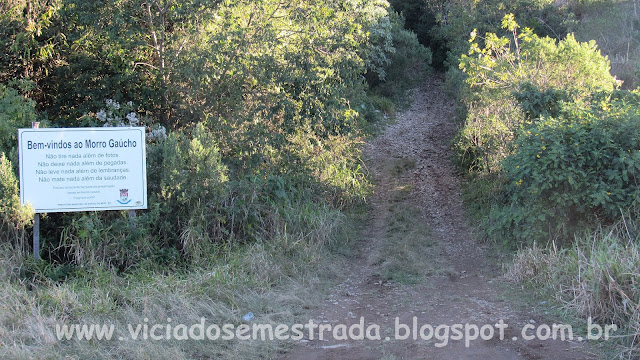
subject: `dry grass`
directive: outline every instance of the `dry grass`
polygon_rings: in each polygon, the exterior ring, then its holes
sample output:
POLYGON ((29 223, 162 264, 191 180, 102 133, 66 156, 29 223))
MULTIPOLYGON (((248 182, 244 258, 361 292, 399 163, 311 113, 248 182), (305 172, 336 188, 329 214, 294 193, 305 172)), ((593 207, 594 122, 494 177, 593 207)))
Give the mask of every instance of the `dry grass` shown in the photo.
MULTIPOLYGON (((282 231, 263 241, 236 247, 219 248, 216 256, 200 259, 199 266, 190 272, 160 274, 141 270, 123 276, 97 266, 80 270, 82 274, 62 283, 49 282, 44 276, 34 276, 27 279, 18 275, 24 260, 10 255, 16 252, 8 245, 3 246, 0 255, 0 359, 174 359, 217 358, 233 359, 272 358, 290 344, 273 341, 245 341, 175 340, 149 341, 129 339, 127 324, 166 324, 169 317, 172 324, 197 324, 203 316, 208 324, 241 323, 243 315, 250 311, 256 316, 251 322, 265 324, 307 322, 302 318, 317 301, 322 288, 338 278, 325 245, 332 239, 339 237, 344 216, 340 212, 323 209, 313 219, 313 226, 305 227, 307 232, 287 231, 283 224, 282 231), (56 324, 116 324, 114 341, 57 341, 55 331, 56 324), (125 337, 124 341, 118 341, 119 336, 125 337)), ((295 223, 292 219, 287 219, 288 224, 295 223)))
POLYGON ((625 216, 616 225, 606 228, 601 228, 592 234, 578 238, 571 248, 559 249, 555 247, 541 248, 535 245, 531 248, 520 250, 508 270, 507 277, 515 282, 526 282, 550 290, 565 309, 585 317, 591 317, 600 324, 613 323, 621 328, 615 334, 618 338, 620 346, 619 353, 620 358, 639 358, 640 351, 640 223, 629 216, 625 216))

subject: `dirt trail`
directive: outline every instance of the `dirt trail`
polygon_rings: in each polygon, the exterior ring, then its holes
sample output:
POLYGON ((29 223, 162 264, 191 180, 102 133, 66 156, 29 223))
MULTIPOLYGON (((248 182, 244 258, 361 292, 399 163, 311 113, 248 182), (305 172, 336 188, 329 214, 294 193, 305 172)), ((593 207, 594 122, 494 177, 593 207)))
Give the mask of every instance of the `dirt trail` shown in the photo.
POLYGON ((454 104, 442 91, 442 79, 434 76, 413 93, 413 102, 411 108, 398 114, 397 121, 369 143, 366 150, 367 161, 377 185, 373 200, 372 221, 357 247, 358 255, 350 262, 345 279, 313 314, 314 322, 322 324, 356 324, 363 318, 366 326, 373 323, 380 326, 382 340, 340 341, 329 337, 323 341, 306 339, 284 355, 285 359, 582 359, 593 359, 582 342, 573 341, 525 341, 521 339, 521 328, 526 325, 552 324, 559 319, 546 319, 532 309, 524 309, 504 296, 505 288, 501 272, 490 252, 475 240, 472 227, 466 224, 461 197, 461 185, 452 165, 450 145, 457 128, 452 122, 454 104), (424 257, 424 267, 436 269, 415 284, 387 281, 380 274, 380 252, 388 238, 388 219, 394 206, 415 209, 421 222, 429 228, 428 238, 436 243, 431 249, 432 255, 424 257), (501 318, 508 326, 501 342, 496 328, 494 339, 486 341, 480 339, 472 341, 467 348, 463 341, 450 340, 446 346, 438 347, 443 342, 436 339, 394 340, 396 316, 399 323, 411 326, 416 316, 418 328, 425 324, 436 326, 442 324, 496 324, 501 318), (407 165, 403 172, 390 171, 390 165, 402 160, 407 165), (397 200, 395 196, 399 187, 409 190, 409 195, 397 200))

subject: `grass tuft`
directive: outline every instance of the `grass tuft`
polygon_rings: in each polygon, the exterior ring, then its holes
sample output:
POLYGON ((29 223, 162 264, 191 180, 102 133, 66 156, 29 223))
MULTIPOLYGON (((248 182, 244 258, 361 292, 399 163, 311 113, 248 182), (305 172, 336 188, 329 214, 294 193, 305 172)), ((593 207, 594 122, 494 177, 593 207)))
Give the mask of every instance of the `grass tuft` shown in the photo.
POLYGON ((432 273, 437 267, 433 260, 436 253, 436 243, 430 235, 430 230, 423 220, 419 209, 405 204, 393 205, 387 220, 387 228, 384 240, 376 259, 379 266, 379 274, 383 279, 405 284, 417 284, 426 276, 432 273))
POLYGON ((506 277, 516 282, 528 283, 551 292, 562 305, 565 310, 587 317, 592 317, 594 323, 605 324, 615 324, 620 328, 614 334, 617 338, 619 356, 636 358, 640 354, 640 223, 635 216, 625 215, 612 227, 601 227, 594 233, 577 237, 571 248, 560 249, 552 245, 545 248, 536 245, 519 251, 508 269, 506 277))
MULTIPOLYGON (((273 341, 221 341, 175 340, 147 341, 130 339, 127 324, 169 324, 197 325, 204 316, 207 325, 231 323, 238 326, 247 312, 254 312, 255 318, 250 321, 262 324, 297 323, 319 300, 322 289, 338 277, 326 245, 338 242, 345 236, 349 221, 342 212, 326 207, 310 207, 301 212, 293 209, 270 218, 272 233, 268 239, 245 244, 220 244, 208 254, 200 254, 196 265, 187 270, 161 273, 149 271, 143 267, 125 274, 101 266, 84 266, 77 269, 78 274, 62 282, 56 282, 37 271, 51 271, 37 264, 27 264, 34 273, 29 278, 19 277, 22 259, 16 258, 10 244, 3 244, 0 250, 0 310, 0 358, 21 359, 51 359, 66 358, 117 359, 272 358, 290 344, 273 341), (116 324, 114 340, 102 341, 56 340, 56 324, 116 324), (126 340, 117 341, 120 335, 126 340)), ((187 245, 197 233, 195 228, 191 233, 184 233, 182 239, 187 245)))

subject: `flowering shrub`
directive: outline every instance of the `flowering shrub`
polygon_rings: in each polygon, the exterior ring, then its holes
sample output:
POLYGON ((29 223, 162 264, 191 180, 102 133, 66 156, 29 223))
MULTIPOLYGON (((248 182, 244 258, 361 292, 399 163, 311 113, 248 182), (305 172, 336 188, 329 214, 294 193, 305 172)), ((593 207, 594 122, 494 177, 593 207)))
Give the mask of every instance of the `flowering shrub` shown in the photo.
POLYGON ((617 92, 610 99, 597 94, 591 101, 593 106, 574 109, 567 105, 556 118, 540 118, 522 129, 515 143, 516 151, 503 161, 504 177, 504 203, 494 208, 491 217, 489 231, 497 238, 515 238, 521 242, 528 242, 556 237, 567 238, 578 228, 588 228, 595 218, 606 223, 614 221, 620 214, 621 209, 626 209, 635 204, 640 197, 638 182, 640 178, 640 109, 636 106, 640 98, 640 93, 617 92))
MULTIPOLYGON (((143 126, 147 123, 151 123, 138 115, 131 101, 127 102, 126 105, 122 105, 116 101, 108 98, 105 102, 105 107, 98 111, 94 116, 103 124, 102 127, 116 127, 139 126, 143 126)), ((148 130, 146 138, 147 143, 153 143, 167 138, 167 132, 165 127, 157 123, 146 126, 148 130)))
POLYGON ((101 123, 102 121, 104 127, 115 127, 134 126, 138 126, 141 124, 141 120, 134 110, 133 103, 130 101, 123 106, 119 103, 111 99, 107 99, 105 102, 105 107, 96 113, 96 117, 101 123))

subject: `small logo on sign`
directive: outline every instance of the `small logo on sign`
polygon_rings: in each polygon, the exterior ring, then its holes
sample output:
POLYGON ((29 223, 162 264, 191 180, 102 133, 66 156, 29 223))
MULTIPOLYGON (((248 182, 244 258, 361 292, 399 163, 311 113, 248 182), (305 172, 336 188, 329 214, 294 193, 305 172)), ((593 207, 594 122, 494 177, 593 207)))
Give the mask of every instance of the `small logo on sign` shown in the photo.
POLYGON ((121 204, 128 204, 131 200, 128 195, 128 189, 120 189, 120 200, 116 200, 121 204))

